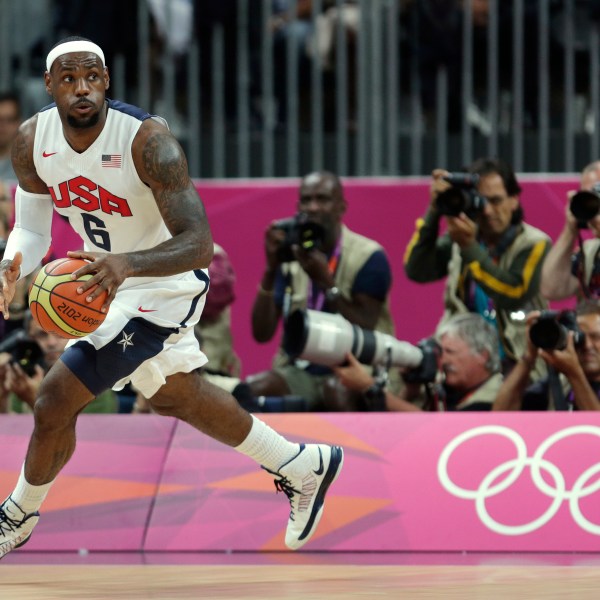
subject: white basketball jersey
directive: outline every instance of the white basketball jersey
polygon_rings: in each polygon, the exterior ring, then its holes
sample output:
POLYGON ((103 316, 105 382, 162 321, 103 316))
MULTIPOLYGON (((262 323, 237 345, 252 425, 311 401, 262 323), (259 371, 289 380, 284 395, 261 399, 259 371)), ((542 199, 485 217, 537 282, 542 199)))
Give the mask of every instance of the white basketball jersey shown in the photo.
POLYGON ((57 212, 68 218, 72 227, 82 237, 86 250, 119 253, 146 249, 155 246, 171 237, 159 211, 151 191, 140 179, 134 166, 131 149, 133 140, 143 121, 151 116, 136 107, 109 100, 105 126, 99 136, 87 150, 81 153, 75 152, 66 141, 57 108, 52 105, 38 114, 33 153, 37 173, 47 185, 57 212))

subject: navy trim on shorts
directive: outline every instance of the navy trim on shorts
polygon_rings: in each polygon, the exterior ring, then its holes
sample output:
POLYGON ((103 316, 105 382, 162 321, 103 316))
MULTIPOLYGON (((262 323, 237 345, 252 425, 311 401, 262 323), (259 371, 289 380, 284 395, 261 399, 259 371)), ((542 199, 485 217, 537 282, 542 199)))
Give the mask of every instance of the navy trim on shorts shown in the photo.
POLYGON ((188 313, 180 324, 180 327, 185 327, 187 322, 195 312, 199 301, 202 296, 206 294, 209 288, 210 278, 203 270, 197 269, 193 271, 196 278, 205 283, 205 287, 203 291, 192 299, 191 305, 190 309, 188 313))
POLYGON ((173 334, 178 332, 178 328, 167 328, 158 326, 143 319, 136 317, 128 322, 118 334, 106 345, 99 349, 84 341, 79 341, 64 352, 61 359, 79 380, 95 395, 113 387, 116 382, 130 375, 145 361, 157 355, 163 350, 165 340, 173 334))

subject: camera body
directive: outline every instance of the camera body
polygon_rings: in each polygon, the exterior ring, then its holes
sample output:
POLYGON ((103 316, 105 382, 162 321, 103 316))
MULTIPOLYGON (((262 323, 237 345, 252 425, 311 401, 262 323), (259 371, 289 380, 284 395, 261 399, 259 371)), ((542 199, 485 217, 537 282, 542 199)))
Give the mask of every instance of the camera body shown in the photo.
POLYGON ((410 383, 433 383, 436 379, 438 371, 438 362, 441 352, 440 346, 434 337, 423 339, 417 343, 417 347, 421 350, 423 357, 419 366, 405 371, 402 376, 405 382, 410 383))
POLYGON ((580 347, 584 344, 585 338, 585 334, 578 328, 575 312, 571 310, 560 311, 552 310, 546 310, 541 313, 537 321, 531 326, 529 334, 531 342, 537 347, 546 350, 561 350, 566 347, 568 335, 570 331, 574 332, 574 342, 576 347, 580 347))
POLYGON ((38 365, 45 368, 44 357, 44 353, 41 347, 22 330, 16 330, 5 338, 0 344, 0 353, 9 353, 11 356, 11 363, 18 364, 23 371, 30 377, 35 374, 35 366, 38 365))
POLYGON ((485 198, 477 193, 477 188, 480 178, 479 174, 464 172, 453 172, 442 178, 448 182, 453 186, 439 194, 436 200, 437 209, 441 215, 457 217, 460 213, 465 213, 469 218, 473 220, 481 213, 487 202, 485 198))
POLYGON ((580 229, 584 229, 588 227, 588 222, 596 216, 600 210, 600 182, 597 182, 591 191, 581 190, 574 194, 570 201, 569 207, 571 212, 577 220, 577 224, 580 229))
POLYGON ((279 220, 274 223, 274 227, 284 232, 285 236, 283 241, 278 250, 278 257, 281 262, 291 262, 296 260, 291 247, 298 246, 305 250, 320 249, 323 243, 325 236, 325 229, 319 224, 309 220, 307 213, 298 213, 292 217, 279 220))

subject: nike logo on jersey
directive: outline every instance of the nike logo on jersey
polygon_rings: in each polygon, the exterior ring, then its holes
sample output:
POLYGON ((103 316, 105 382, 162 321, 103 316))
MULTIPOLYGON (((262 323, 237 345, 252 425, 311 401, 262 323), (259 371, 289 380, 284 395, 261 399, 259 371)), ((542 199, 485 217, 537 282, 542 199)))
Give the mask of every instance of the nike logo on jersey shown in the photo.
POLYGON ((44 150, 42 156, 45 157, 49 157, 54 155, 58 153, 56 152, 51 152, 49 153, 45 151, 44 150))
POLYGON ((156 312, 157 309, 145 309, 141 307, 143 306, 139 306, 138 309, 139 312, 145 313, 152 312, 156 312))
POLYGON ((323 474, 324 470, 324 466, 323 462, 322 453, 320 448, 318 448, 319 452, 320 463, 319 468, 318 470, 314 470, 313 472, 317 475, 319 476, 323 474))

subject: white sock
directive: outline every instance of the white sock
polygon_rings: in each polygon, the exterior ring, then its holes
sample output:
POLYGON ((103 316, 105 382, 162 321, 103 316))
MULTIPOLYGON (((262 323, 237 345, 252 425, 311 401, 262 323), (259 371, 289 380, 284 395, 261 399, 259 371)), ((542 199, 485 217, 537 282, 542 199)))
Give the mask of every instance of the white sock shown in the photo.
POLYGON ((290 442, 270 427, 253 415, 251 415, 253 419, 253 425, 247 437, 235 450, 246 455, 271 471, 278 472, 279 468, 297 455, 300 450, 299 444, 290 442))
POLYGON ((12 500, 22 509, 24 513, 28 515, 37 511, 41 506, 48 493, 48 492, 54 481, 38 486, 32 485, 27 482, 25 478, 23 465, 17 484, 11 495, 12 500))

